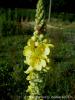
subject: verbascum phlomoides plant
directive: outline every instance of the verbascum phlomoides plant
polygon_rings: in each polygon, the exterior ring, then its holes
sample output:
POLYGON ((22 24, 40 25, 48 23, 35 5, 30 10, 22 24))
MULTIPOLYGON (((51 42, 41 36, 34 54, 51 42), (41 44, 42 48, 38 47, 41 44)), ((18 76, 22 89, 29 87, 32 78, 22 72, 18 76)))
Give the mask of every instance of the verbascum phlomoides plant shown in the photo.
POLYGON ((51 45, 47 39, 46 40, 44 36, 45 28, 45 20, 44 7, 43 0, 39 0, 37 6, 36 14, 35 23, 34 32, 32 37, 28 40, 27 44, 24 48, 23 54, 25 57, 24 63, 28 65, 29 65, 29 66, 25 72, 28 75, 26 79, 29 81, 29 85, 27 91, 25 92, 29 93, 29 96, 27 96, 27 99, 25 95, 25 100, 43 100, 43 96, 42 95, 44 90, 45 84, 45 77, 47 73, 50 68, 49 66, 48 66, 50 62, 50 58, 48 57, 50 54, 50 48, 55 47, 52 44, 51 45))

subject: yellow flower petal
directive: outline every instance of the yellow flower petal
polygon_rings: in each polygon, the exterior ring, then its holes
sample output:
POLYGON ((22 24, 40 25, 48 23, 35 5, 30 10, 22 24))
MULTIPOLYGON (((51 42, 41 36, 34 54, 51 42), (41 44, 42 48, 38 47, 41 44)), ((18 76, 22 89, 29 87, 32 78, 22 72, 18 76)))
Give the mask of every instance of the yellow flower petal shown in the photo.
POLYGON ((45 52, 44 53, 45 55, 49 55, 50 51, 50 48, 46 47, 48 48, 45 48, 45 52))
POLYGON ((26 47, 23 52, 23 55, 25 56, 29 56, 33 53, 32 52, 30 47, 26 47))
POLYGON ((38 64, 37 66, 34 66, 34 69, 38 71, 41 71, 42 67, 42 66, 38 64))
POLYGON ((40 66, 45 67, 46 67, 46 61, 45 60, 41 60, 40 65, 40 66))
POLYGON ((31 66, 24 72, 27 74, 28 74, 33 71, 33 68, 31 66))
POLYGON ((53 44, 49 44, 49 46, 53 48, 55 46, 53 44))
POLYGON ((39 38, 42 39, 44 37, 43 34, 40 34, 39 38))
POLYGON ((35 42, 35 46, 37 47, 39 45, 38 42, 35 42))

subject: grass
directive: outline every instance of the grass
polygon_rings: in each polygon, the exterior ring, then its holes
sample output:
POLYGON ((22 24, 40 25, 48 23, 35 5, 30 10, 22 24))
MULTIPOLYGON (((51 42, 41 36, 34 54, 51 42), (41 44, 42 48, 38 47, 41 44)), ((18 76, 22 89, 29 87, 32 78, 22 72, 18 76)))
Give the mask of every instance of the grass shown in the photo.
POLYGON ((63 26, 59 27, 58 23, 55 23, 52 28, 51 26, 49 29, 49 26, 48 25, 49 30, 48 28, 47 37, 49 40, 50 38, 52 42, 55 46, 55 47, 52 51, 52 57, 53 61, 52 68, 53 71, 51 71, 49 76, 47 80, 46 89, 46 90, 48 89, 49 90, 47 94, 47 95, 52 96, 52 95, 56 96, 57 94, 57 96, 61 95, 59 96, 66 95, 73 95, 74 97, 75 93, 75 84, 74 86, 75 78, 75 60, 74 62, 75 58, 75 24, 74 26, 75 22, 74 22, 72 23, 71 23, 67 25, 65 23, 61 25, 63 26))
MULTIPOLYGON (((25 35, 20 35, 15 36, 10 36, 4 37, 0 37, 0 44, 1 42, 0 47, 0 93, 1 91, 0 95, 1 99, 4 98, 4 100, 8 97, 13 97, 12 100, 13 100, 14 96, 15 95, 19 95, 21 98, 21 94, 23 98, 23 95, 25 95, 26 87, 28 86, 25 84, 29 84, 26 81, 26 75, 24 73, 24 69, 25 71, 27 67, 25 66, 24 61, 23 51, 25 44, 26 46, 27 39, 31 36, 27 35, 29 36, 25 35), (5 95, 4 93, 5 91, 5 95)), ((19 99, 14 99, 16 100, 20 99, 18 98, 19 99)))
MULTIPOLYGON (((26 42, 29 37, 29 34, 28 36, 26 35, 19 35, 21 36, 18 35, 16 36, 10 36, 4 37, 0 37, 0 44, 1 42, 0 47, 0 53, 1 51, 0 56, 0 63, 2 63, 2 61, 6 61, 7 58, 9 63, 9 61, 12 61, 10 62, 15 61, 16 64, 16 62, 20 63, 16 60, 18 59, 19 61, 21 61, 22 58, 23 60, 23 52, 22 54, 23 50, 24 46, 25 46, 26 42), (19 59, 18 58, 18 57, 21 58, 19 59), (1 61, 1 59, 2 59, 2 60, 1 61)), ((13 63, 12 64, 13 66, 13 63)))

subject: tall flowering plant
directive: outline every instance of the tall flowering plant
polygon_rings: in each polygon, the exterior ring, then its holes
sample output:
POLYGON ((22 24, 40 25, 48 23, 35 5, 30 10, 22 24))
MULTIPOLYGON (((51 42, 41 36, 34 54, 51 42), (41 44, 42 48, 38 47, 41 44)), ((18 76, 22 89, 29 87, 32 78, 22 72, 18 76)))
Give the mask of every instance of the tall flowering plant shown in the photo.
POLYGON ((29 94, 29 96, 25 99, 28 100, 43 100, 43 97, 42 96, 45 84, 45 78, 46 74, 49 69, 48 63, 49 65, 49 60, 50 60, 48 56, 50 53, 50 48, 54 47, 52 46, 54 45, 50 44, 48 40, 44 38, 45 28, 46 24, 45 23, 45 16, 44 7, 43 0, 39 0, 37 4, 36 14, 35 23, 34 32, 32 37, 28 40, 27 44, 24 48, 23 54, 25 57, 24 63, 30 66, 28 68, 25 72, 27 75, 28 73, 27 80, 29 81, 29 85, 27 91, 29 94))

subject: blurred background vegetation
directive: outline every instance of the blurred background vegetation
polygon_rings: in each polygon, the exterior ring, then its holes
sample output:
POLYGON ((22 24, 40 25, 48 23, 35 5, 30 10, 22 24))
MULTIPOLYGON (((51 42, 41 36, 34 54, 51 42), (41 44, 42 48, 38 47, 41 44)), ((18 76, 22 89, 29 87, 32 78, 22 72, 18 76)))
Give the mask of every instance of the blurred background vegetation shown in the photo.
MULTIPOLYGON (((24 96, 26 95, 26 91, 28 83, 26 80, 26 75, 23 71, 27 69, 27 65, 24 64, 23 49, 27 42, 27 41, 33 33, 34 29, 34 22, 35 18, 36 6, 37 0, 29 0, 25 0, 23 4, 23 2, 24 1, 18 2, 22 4, 19 6, 19 3, 18 5, 19 7, 22 6, 26 8, 18 8, 15 4, 15 7, 13 8, 0 8, 0 100, 23 100, 24 96)), ((47 76, 47 81, 46 86, 44 90, 44 94, 43 95, 51 96, 55 96, 70 95, 75 96, 75 17, 74 0, 53 0, 52 3, 51 18, 50 22, 47 23, 47 34, 45 34, 45 38, 46 36, 55 46, 55 47, 51 52, 52 66, 50 71, 47 76)), ((48 20, 48 16, 49 0, 46 1, 48 2, 45 2, 46 12, 46 20, 48 20)))

